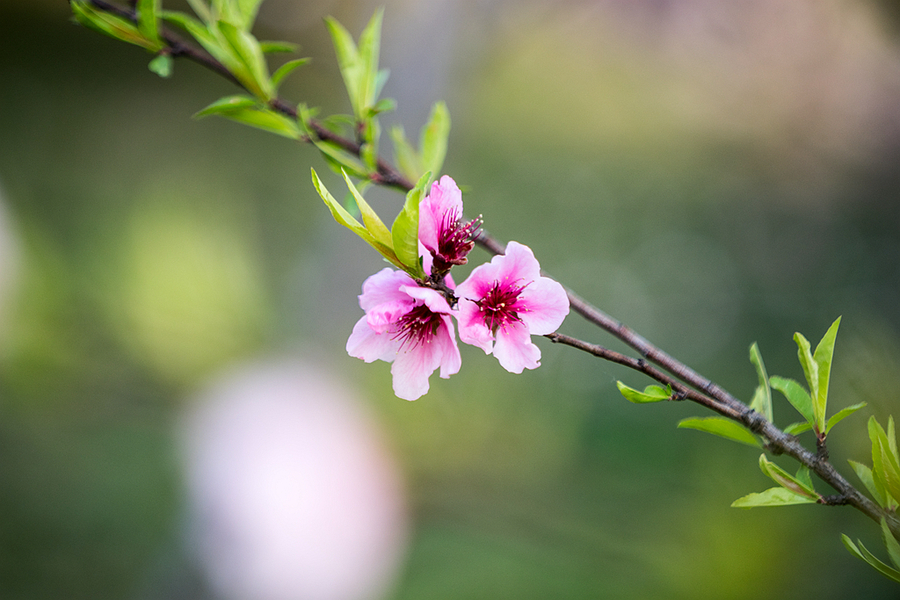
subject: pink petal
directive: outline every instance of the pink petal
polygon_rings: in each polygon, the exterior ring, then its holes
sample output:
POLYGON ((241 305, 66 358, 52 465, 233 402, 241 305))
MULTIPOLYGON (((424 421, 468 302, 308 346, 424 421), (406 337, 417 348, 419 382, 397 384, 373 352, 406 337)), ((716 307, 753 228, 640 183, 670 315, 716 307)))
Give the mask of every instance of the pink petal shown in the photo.
POLYGON ((433 183, 429 195, 419 203, 419 239, 429 251, 438 249, 441 228, 445 222, 447 213, 454 212, 458 217, 462 216, 462 201, 461 192, 453 179, 445 175, 437 182, 433 183))
POLYGON ((414 400, 428 391, 429 387, 428 379, 438 365, 433 352, 430 349, 431 344, 424 344, 413 347, 401 348, 397 354, 391 369, 393 377, 393 388, 398 397, 408 400, 414 400))
POLYGON ((512 373, 519 374, 525 369, 534 369, 540 366, 541 353, 539 348, 532 343, 528 330, 522 323, 512 324, 498 330, 494 347, 493 354, 498 360, 503 368, 512 373))
POLYGON ((456 340, 452 319, 449 317, 442 317, 442 323, 437 332, 433 343, 440 346, 439 350, 442 356, 440 364, 440 377, 445 379, 450 377, 450 375, 458 373, 461 367, 461 355, 456 340))
POLYGON ((517 307, 517 314, 527 326, 529 331, 533 335, 544 335, 556 331, 563 322, 569 311, 569 302, 564 287, 554 280, 545 277, 541 277, 527 286, 522 292, 517 307))
POLYGON ((501 262, 502 266, 497 278, 499 281, 503 277, 507 277, 512 281, 522 280, 522 283, 535 280, 540 277, 540 266, 533 253, 529 247, 514 241, 510 241, 507 245, 505 254, 501 262))
POLYGON ((362 293, 359 297, 360 307, 366 312, 379 305, 388 302, 408 300, 408 296, 401 291, 401 286, 408 285, 414 285, 412 278, 404 272, 389 268, 385 268, 365 280, 362 289, 362 293))
POLYGON ((426 343, 417 345, 408 349, 402 349, 397 353, 391 370, 393 377, 393 388, 396 395, 402 399, 414 400, 425 394, 429 389, 429 377, 439 366, 441 370, 440 376, 446 378, 458 372, 461 365, 461 357, 453 334, 452 325, 448 316, 437 330, 435 336, 426 343))
POLYGON ((387 333, 378 334, 368 324, 367 317, 363 316, 355 325, 346 345, 346 349, 349 355, 363 360, 368 363, 380 360, 387 362, 393 361, 397 352, 398 343, 387 333))
POLYGON ((418 285, 401 286, 401 291, 410 298, 420 300, 433 312, 437 313, 450 314, 451 309, 445 297, 439 292, 430 288, 426 288, 418 285))
POLYGON ((416 400, 429 390, 429 378, 434 369, 427 364, 426 357, 422 353, 410 352, 399 352, 391 368, 393 389, 397 397, 406 400, 416 400))
POLYGON ((492 353, 493 343, 493 334, 490 329, 485 323, 483 315, 478 306, 472 301, 465 299, 460 299, 458 304, 457 318, 459 325, 459 337, 462 342, 479 347, 487 354, 492 353))
POLYGON ((402 301, 389 301, 372 307, 366 315, 366 319, 369 326, 372 330, 379 334, 387 332, 392 324, 399 320, 402 316, 408 313, 415 304, 409 297, 402 301))
POLYGON ((493 262, 501 257, 494 257, 491 262, 480 265, 473 270, 467 279, 457 286, 456 291, 457 298, 475 301, 481 300, 488 292, 496 279, 497 264, 493 262))

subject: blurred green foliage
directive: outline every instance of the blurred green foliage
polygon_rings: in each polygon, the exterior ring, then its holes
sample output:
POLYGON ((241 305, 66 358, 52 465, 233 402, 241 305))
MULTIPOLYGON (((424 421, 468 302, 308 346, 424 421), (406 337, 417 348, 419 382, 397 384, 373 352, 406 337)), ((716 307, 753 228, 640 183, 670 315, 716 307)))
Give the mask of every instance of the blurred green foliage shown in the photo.
MULTIPOLYGON (((347 358, 342 346, 359 313, 355 298, 363 279, 382 265, 375 253, 333 223, 309 183, 308 167, 319 165, 316 150, 221 120, 191 121, 188 117, 234 88, 193 64, 178 62, 168 81, 147 71, 147 54, 70 24, 64 3, 20 2, 0 6, 0 183, 21 257, 0 330, 0 597, 14 599, 188 597, 191 566, 183 555, 182 492, 171 426, 185 398, 215 371, 256 355, 314 347, 370 395, 408 479, 415 527, 408 560, 394 598, 792 598, 895 597, 895 589, 841 547, 839 532, 877 547, 878 529, 851 511, 813 506, 738 512, 729 503, 766 483, 753 450, 674 427, 697 409, 680 403, 631 406, 616 392, 616 379, 641 388, 647 383, 630 372, 545 342, 542 369, 512 377, 474 348, 463 348, 464 369, 412 405, 391 396, 388 370, 347 358)), ((771 372, 801 379, 792 332, 819 332, 839 313, 844 317, 829 393, 837 409, 864 400, 880 421, 897 412, 900 365, 900 245, 896 139, 868 155, 809 155, 806 120, 796 125, 803 142, 794 146, 762 100, 756 119, 766 134, 722 118, 722 105, 705 106, 692 83, 697 72, 673 70, 640 44, 594 43, 579 12, 563 7, 530 14, 493 34, 480 55, 446 83, 454 125, 444 169, 467 187, 466 206, 496 237, 530 244, 549 273, 748 402, 758 381, 745 349, 757 340, 771 372)), ((323 24, 311 21, 304 29, 265 37, 296 39, 315 61, 284 82, 284 96, 346 112, 339 72, 323 24)), ((852 419, 829 438, 835 465, 870 455, 863 419, 852 419)), ((372 10, 348 2, 338 19, 357 32, 372 10)), ((371 194, 378 214, 400 211, 402 196, 371 194)), ((609 344, 598 332, 571 316, 565 332, 609 344)), ((776 397, 775 419, 793 409, 776 397)), ((384 19, 402 22, 403 10, 389 8, 384 19)))

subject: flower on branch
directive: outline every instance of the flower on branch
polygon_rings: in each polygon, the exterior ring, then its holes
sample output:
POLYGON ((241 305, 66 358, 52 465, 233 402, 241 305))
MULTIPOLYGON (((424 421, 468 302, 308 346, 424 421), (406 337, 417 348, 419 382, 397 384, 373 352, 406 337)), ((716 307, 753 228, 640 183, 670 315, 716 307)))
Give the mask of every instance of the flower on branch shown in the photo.
POLYGON ((541 350, 531 341, 531 335, 544 335, 554 332, 562 323, 569 310, 568 298, 561 284, 540 274, 540 267, 530 248, 516 242, 509 242, 505 255, 495 256, 490 262, 475 268, 467 280, 457 286, 459 332, 461 341, 480 347, 488 354, 493 354, 504 368, 513 373, 521 373, 524 368, 533 369, 540 365, 541 350))
POLYGON ((451 308, 444 296, 435 290, 420 286, 406 273, 386 268, 365 280, 359 300, 360 306, 366 313, 355 325, 346 346, 347 353, 368 363, 379 359, 392 364, 393 386, 395 394, 402 399, 415 400, 428 392, 430 375, 440 367, 440 377, 447 378, 460 370, 461 360, 451 316, 451 308))
POLYGON ((466 256, 474 246, 473 235, 478 229, 481 221, 477 219, 466 222, 462 218, 463 208, 461 191, 450 176, 445 175, 439 181, 434 183, 428 196, 419 203, 419 241, 433 258, 433 265, 429 274, 437 278, 443 276, 455 265, 461 265, 467 262, 466 256))

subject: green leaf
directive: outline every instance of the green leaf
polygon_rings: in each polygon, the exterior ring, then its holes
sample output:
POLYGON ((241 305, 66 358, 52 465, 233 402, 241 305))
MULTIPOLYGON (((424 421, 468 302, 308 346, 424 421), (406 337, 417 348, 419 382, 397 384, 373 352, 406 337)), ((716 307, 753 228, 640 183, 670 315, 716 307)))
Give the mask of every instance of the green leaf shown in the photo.
POLYGON ((900 545, 890 529, 885 518, 881 518, 880 522, 882 534, 882 540, 886 547, 891 561, 896 568, 900 568, 900 545))
POLYGON ((355 156, 351 154, 333 142, 326 140, 322 140, 316 137, 309 138, 315 146, 322 152, 323 156, 335 172, 340 173, 342 169, 348 171, 350 175, 361 179, 368 178, 367 170, 364 164, 355 156))
POLYGON ((211 115, 227 113, 260 106, 255 99, 242 95, 234 95, 221 98, 193 115, 194 118, 199 118, 211 115))
POLYGON ((309 62, 309 58, 299 58, 287 62, 280 66, 274 73, 271 78, 271 83, 274 90, 277 90, 286 76, 292 72, 297 68, 306 64, 309 62))
POLYGON ((817 366, 816 370, 818 378, 817 385, 817 396, 813 396, 814 410, 817 417, 817 424, 820 432, 826 433, 825 419, 830 377, 835 343, 838 330, 842 317, 838 317, 829 328, 817 346, 813 356, 817 366))
POLYGON ((313 183, 318 193, 330 210, 335 220, 355 233, 361 238, 372 246, 390 262, 400 268, 406 270, 405 266, 400 262, 392 248, 378 240, 339 203, 333 197, 321 181, 315 170, 311 169, 313 183))
POLYGON ((83 0, 72 0, 70 4, 75 20, 87 27, 116 39, 142 47, 153 52, 157 52, 162 49, 163 45, 158 39, 151 39, 144 35, 135 24, 126 19, 97 9, 83 0))
POLYGON ((818 366, 813 358, 808 340, 798 332, 794 334, 794 339, 798 347, 798 357, 803 369, 808 384, 811 401, 813 418, 812 422, 817 433, 822 432, 824 428, 824 414, 818 401, 819 396, 818 389, 819 376, 818 373, 818 366))
POLYGON ((448 109, 444 102, 436 102, 433 107, 428 123, 424 126, 420 134, 421 169, 437 174, 440 174, 445 159, 451 122, 448 109))
POLYGON ((810 490, 814 490, 814 488, 810 472, 808 467, 802 464, 798 469, 798 470, 795 476, 796 480, 806 488, 810 490))
POLYGON ((865 560, 865 558, 858 548, 846 534, 842 534, 842 541, 849 552, 854 556, 862 560, 865 560))
POLYGON ((820 495, 814 490, 810 481, 808 482, 802 479, 791 475, 774 463, 770 461, 762 454, 759 460, 759 465, 762 472, 783 487, 797 494, 806 496, 814 501, 820 500, 820 495))
POLYGON ((207 4, 201 0, 188 0, 188 3, 199 18, 205 22, 212 22, 212 14, 208 4, 207 4))
POLYGON ((168 54, 158 54, 148 65, 149 70, 154 73, 163 78, 167 78, 170 77, 173 69, 173 62, 172 57, 168 54))
POLYGON ((216 25, 227 43, 230 53, 244 68, 234 73, 245 87, 253 94, 265 100, 270 100, 274 95, 273 88, 269 77, 264 55, 256 38, 251 34, 238 26, 225 21, 219 21, 216 25))
POLYGON ((771 387, 781 392, 801 415, 812 425, 815 422, 810 394, 797 382, 794 380, 777 376, 772 376, 769 380, 771 387))
POLYGON ((812 424, 808 422, 799 422, 788 425, 784 428, 784 432, 791 435, 798 435, 801 433, 808 431, 812 429, 812 424))
POLYGON ((224 21, 228 22, 240 29, 248 32, 252 27, 262 0, 214 0, 214 5, 217 9, 219 18, 224 21))
POLYGON ((421 278, 425 276, 419 259, 418 248, 419 203, 424 192, 424 188, 431 177, 431 173, 427 173, 419 179, 416 185, 407 195, 403 208, 396 218, 391 228, 394 250, 398 258, 404 266, 403 268, 415 278, 421 278))
POLYGON ((296 52, 301 48, 298 44, 282 41, 261 41, 259 42, 261 50, 266 54, 285 53, 291 53, 296 52))
POLYGON ((896 453, 892 450, 890 442, 882 427, 877 422, 873 416, 869 421, 869 433, 872 444, 873 466, 873 477, 877 485, 881 485, 886 494, 890 495, 895 503, 900 497, 900 466, 896 453))
POLYGON ((383 8, 378 8, 360 36, 358 49, 362 72, 360 76, 359 105, 361 113, 375 104, 377 97, 387 78, 387 71, 379 72, 378 68, 380 49, 381 28, 383 15, 383 8))
MULTIPOLYGON (((210 26, 184 13, 163 10, 158 12, 161 18, 182 28, 189 34, 214 58, 220 62, 240 81, 245 85, 244 81, 249 75, 245 66, 233 54, 228 44, 213 22, 210 26)), ((194 11, 199 13, 196 6, 194 11)))
POLYGON ((374 103, 387 75, 386 71, 378 72, 381 28, 383 9, 377 9, 361 35, 358 48, 349 32, 337 21, 329 16, 325 21, 334 45, 340 69, 356 119, 361 122, 365 121, 370 108, 374 103))
POLYGON ((372 94, 372 100, 373 102, 378 98, 382 91, 385 85, 389 78, 390 73, 389 69, 385 68, 380 70, 376 73, 374 90, 372 94))
POLYGON ((667 390, 657 385, 648 385, 643 392, 637 390, 629 387, 620 381, 617 381, 617 386, 621 394, 629 401, 633 403, 650 403, 662 401, 670 399, 672 394, 671 390, 667 390))
POLYGON ((888 508, 886 499, 884 493, 883 487, 878 486, 874 480, 872 470, 867 466, 852 460, 847 460, 858 477, 875 500, 882 508, 888 508))
POLYGON ((374 116, 381 113, 394 111, 397 105, 396 100, 389 98, 385 98, 377 101, 369 110, 369 115, 374 116))
POLYGON ((363 106, 359 105, 360 91, 364 77, 363 66, 357 47, 351 35, 337 20, 331 17, 326 17, 325 22, 331 36, 334 45, 339 67, 353 108, 354 114, 361 119, 363 106))
POLYGON ((363 143, 360 147, 360 156, 366 168, 368 174, 373 174, 377 172, 377 161, 378 157, 377 153, 377 149, 375 145, 371 143, 363 143))
MULTIPOLYGON (((160 0, 138 0, 136 7, 138 18, 138 29, 144 37, 157 43, 162 47, 163 45, 160 39, 158 29, 158 18, 157 14, 160 8, 160 0)), ((161 75, 165 77, 168 75, 161 75)))
POLYGON ((698 418, 687 418, 680 421, 676 427, 680 428, 693 429, 706 432, 754 447, 761 447, 761 443, 752 433, 742 426, 735 422, 723 417, 710 417, 698 418))
POLYGON ((195 114, 193 118, 201 118, 212 115, 217 115, 273 133, 292 139, 299 139, 301 134, 300 129, 296 121, 272 110, 250 97, 239 95, 222 98, 195 114))
POLYGON ((826 434, 839 422, 867 405, 864 401, 850 406, 843 409, 828 419, 825 430, 826 434))
POLYGON ((783 487, 770 488, 760 493, 752 493, 736 500, 731 505, 731 507, 740 508, 769 507, 816 503, 816 500, 805 495, 799 494, 783 487))
POLYGON ((888 446, 892 455, 896 457, 900 456, 898 454, 895 431, 893 416, 889 416, 888 423, 888 428, 886 436, 888 441, 888 446))
POLYGON ((845 546, 851 554, 865 561, 877 570, 883 575, 896 582, 900 583, 900 571, 892 568, 880 560, 867 550, 861 541, 858 548, 847 535, 842 534, 842 540, 845 546))
POLYGON ((750 407, 763 415, 768 421, 773 422, 773 414, 771 390, 766 369, 757 343, 755 342, 751 345, 749 353, 751 362, 754 366, 758 376, 759 384, 752 400, 750 407))
POLYGON ((184 13, 175 11, 161 10, 158 13, 158 17, 176 25, 183 29, 198 41, 202 43, 199 38, 204 38, 208 42, 214 42, 214 39, 209 32, 205 24, 199 20, 184 13))
POLYGON ((366 228, 373 238, 376 241, 387 247, 392 247, 392 242, 391 232, 371 207, 365 200, 362 195, 350 179, 345 171, 342 172, 343 177, 357 205, 366 228))
POLYGON ((423 171, 418 154, 406 138, 404 130, 402 126, 398 125, 393 127, 390 131, 390 135, 393 143, 395 160, 400 171, 409 179, 417 179, 423 171))

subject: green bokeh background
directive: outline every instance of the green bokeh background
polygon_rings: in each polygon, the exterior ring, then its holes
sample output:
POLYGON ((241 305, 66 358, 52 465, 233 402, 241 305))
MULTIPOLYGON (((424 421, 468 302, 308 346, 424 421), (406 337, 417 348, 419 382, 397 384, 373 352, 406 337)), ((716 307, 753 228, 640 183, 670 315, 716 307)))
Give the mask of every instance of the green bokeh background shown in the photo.
MULTIPOLYGON (((161 80, 147 70, 148 54, 70 24, 64 1, 6 0, 0 7, 0 198, 15 246, 0 263, 16 265, 0 289, 0 597, 10 599, 195 597, 183 548, 183 492, 172 426, 186 398, 227 366, 253 357, 313 349, 368 397, 407 480, 413 527, 410 549, 391 598, 894 598, 898 589, 842 549, 840 532, 880 549, 877 527, 852 510, 811 506, 749 511, 728 508, 733 499, 770 486, 756 466, 757 451, 674 426, 703 411, 689 404, 630 405, 616 393, 615 380, 644 385, 636 375, 541 339, 543 367, 514 377, 472 347, 463 349, 464 369, 413 404, 392 396, 388 366, 349 359, 342 348, 359 312, 356 295, 364 278, 382 266, 376 254, 333 222, 309 182, 309 166, 325 169, 312 149, 222 120, 191 121, 190 115, 234 88, 196 65, 177 61, 172 79, 161 80)), ((481 215, 493 235, 529 244, 549 273, 738 396, 749 400, 757 380, 746 351, 757 340, 771 374, 802 378, 791 337, 796 330, 817 341, 837 315, 843 315, 832 382, 832 411, 863 400, 870 406, 835 430, 830 445, 835 465, 870 460, 864 420, 900 413, 900 170, 900 49, 891 13, 878 4, 794 2, 725 8, 715 3, 388 3, 382 61, 393 73, 384 94, 399 98, 400 111, 385 118, 416 132, 434 99, 447 99, 454 123, 445 170, 466 188, 467 213, 481 215)), ((272 2, 260 14, 259 38, 296 40, 315 61, 290 78, 283 95, 335 112, 348 111, 322 17, 332 13, 357 34, 375 7, 356 2, 272 2)), ((620 345, 572 315, 561 331, 619 349, 620 345)), ((375 190, 372 204, 391 217, 400 207, 400 196, 375 190)), ((776 420, 783 426, 795 420, 787 403, 776 398, 776 420)))

